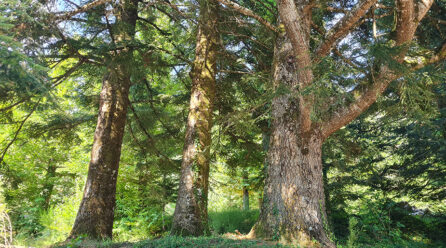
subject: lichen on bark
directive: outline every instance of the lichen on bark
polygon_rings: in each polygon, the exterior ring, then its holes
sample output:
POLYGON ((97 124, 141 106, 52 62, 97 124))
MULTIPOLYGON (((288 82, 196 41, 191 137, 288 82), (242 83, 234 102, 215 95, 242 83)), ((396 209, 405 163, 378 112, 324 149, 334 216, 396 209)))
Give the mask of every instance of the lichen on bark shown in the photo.
POLYGON ((190 236, 188 235, 197 236, 208 233, 208 216, 207 212, 209 179, 209 168, 213 104, 215 95, 216 60, 219 36, 217 30, 217 3, 214 1, 200 1, 200 16, 196 44, 195 58, 192 70, 190 74, 192 79, 192 85, 188 119, 187 118, 185 141, 183 149, 183 156, 181 168, 181 174, 177 199, 172 227, 171 234, 175 235, 190 236))

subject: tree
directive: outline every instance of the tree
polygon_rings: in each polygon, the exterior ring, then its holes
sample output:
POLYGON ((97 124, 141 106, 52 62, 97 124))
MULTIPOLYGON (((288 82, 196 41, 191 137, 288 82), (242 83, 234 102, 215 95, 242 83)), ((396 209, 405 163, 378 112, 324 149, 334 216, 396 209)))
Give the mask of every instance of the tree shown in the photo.
MULTIPOLYGON (((324 142, 323 151, 324 178, 327 210, 330 224, 337 240, 347 237, 349 232, 349 218, 364 218, 358 215, 357 208, 352 206, 364 205, 372 199, 378 199, 384 210, 395 212, 394 205, 406 204, 415 205, 418 209, 423 208, 428 204, 430 212, 437 212, 445 196, 444 183, 444 161, 445 157, 441 147, 444 147, 444 116, 440 99, 444 99, 444 63, 436 66, 427 74, 422 71, 390 85, 383 96, 365 112, 344 128, 332 135, 324 142)), ((415 230, 423 232, 427 229, 420 225, 419 229, 413 227, 407 220, 392 215, 391 219, 393 223, 401 222, 405 227, 401 228, 405 235, 409 235, 415 230)))
POLYGON ((28 39, 33 40, 37 35, 35 31, 30 33, 30 29, 34 28, 40 30, 40 34, 46 32, 46 26, 40 23, 40 19, 34 11, 27 9, 29 6, 39 5, 25 1, 18 3, 9 0, 4 2, 0 8, 0 82, 0 119, 7 125, 15 126, 15 130, 8 138, 5 146, 2 146, 0 153, 0 164, 4 164, 4 158, 8 150, 19 137, 19 135, 23 130, 25 125, 38 106, 43 96, 47 95, 51 88, 51 82, 48 77, 46 65, 42 58, 42 50, 37 48, 34 42, 24 42, 28 39), (23 115, 14 114, 13 110, 19 108, 27 114, 23 115))
MULTIPOLYGON (((395 30, 385 24, 385 20, 380 21, 382 34, 379 38, 376 30, 375 7, 378 1, 368 0, 359 1, 356 5, 349 1, 342 1, 339 6, 329 6, 321 10, 316 9, 316 3, 306 1, 278 0, 277 4, 281 28, 276 39, 273 70, 274 85, 276 94, 272 102, 272 129, 268 157, 268 165, 264 193, 264 199, 259 220, 251 232, 257 236, 283 240, 288 243, 295 243, 305 246, 312 246, 314 239, 327 248, 335 246, 326 233, 327 222, 322 167, 321 151, 324 140, 336 131, 353 120, 374 103, 391 82, 403 76, 403 72, 410 72, 440 61, 445 58, 446 44, 435 54, 424 58, 423 62, 408 66, 405 62, 405 56, 414 56, 410 46, 418 26, 434 1, 397 1, 395 6, 388 6, 397 10, 395 16, 395 30), (343 75, 325 77, 321 68, 330 64, 328 62, 349 64, 353 69, 343 75), (326 33, 317 24, 334 18, 331 13, 322 18, 329 8, 346 13, 326 33), (348 59, 338 50, 337 43, 348 35, 347 42, 353 45, 342 44, 344 49, 362 59, 348 59), (313 43, 311 39, 312 31, 320 33, 322 42, 313 43), (387 51, 387 59, 378 56, 378 51, 387 51), (363 25, 370 17, 373 25, 363 25), (338 57, 338 61, 323 57, 329 56, 338 57), (374 26, 372 33, 368 27, 374 26), (361 47, 354 50, 354 45, 361 47)), ((385 6, 392 3, 383 2, 385 6)))
MULTIPOLYGON (((445 156, 442 150, 444 146, 444 107, 440 99, 444 99, 444 91, 445 83, 441 81, 436 81, 435 73, 430 72, 430 77, 418 80, 408 78, 398 84, 392 84, 381 99, 358 118, 343 129, 330 137, 324 144, 324 167, 328 170, 335 169, 338 173, 330 173, 329 188, 332 203, 338 206, 345 205, 345 201, 359 198, 360 194, 348 190, 354 185, 370 187, 375 192, 380 192, 390 200, 395 201, 403 196, 414 201, 419 200, 425 202, 440 202, 445 198, 444 181, 444 162, 445 156), (408 99, 406 95, 417 94, 408 99)), ((362 194, 370 194, 369 190, 362 194)), ((440 65, 439 72, 444 67, 440 65)), ((436 80, 442 80, 440 75, 436 80)))
POLYGON ((172 229, 172 234, 183 235, 192 235, 197 236, 208 232, 208 218, 207 211, 209 180, 209 169, 213 103, 214 105, 215 90, 216 60, 219 41, 219 34, 217 30, 217 4, 213 1, 200 1, 199 23, 195 49, 195 58, 191 72, 192 84, 189 112, 186 127, 186 131, 181 169, 181 175, 179 185, 177 202, 174 214, 172 229))
POLYGON ((116 186, 122 142, 127 114, 129 89, 131 85, 131 67, 133 60, 133 49, 130 43, 134 38, 137 15, 138 0, 121 0, 113 9, 116 19, 113 28, 109 27, 112 41, 115 48, 106 59, 106 71, 102 82, 98 118, 91 155, 88 174, 83 197, 69 238, 74 238, 80 235, 85 235, 96 239, 112 237, 115 202, 116 186))

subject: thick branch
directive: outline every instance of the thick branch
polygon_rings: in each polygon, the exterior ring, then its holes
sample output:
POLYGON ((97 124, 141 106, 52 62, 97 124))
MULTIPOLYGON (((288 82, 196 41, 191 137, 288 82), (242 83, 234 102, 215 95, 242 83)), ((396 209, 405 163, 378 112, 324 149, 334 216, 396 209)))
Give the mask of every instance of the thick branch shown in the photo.
POLYGON ((380 72, 384 77, 376 79, 376 82, 366 87, 357 94, 361 95, 357 98, 356 98, 354 102, 334 113, 330 120, 323 123, 322 128, 322 135, 324 139, 331 135, 333 133, 349 123, 359 116, 363 112, 375 102, 379 95, 381 95, 390 83, 391 82, 396 79, 401 75, 398 75, 389 70, 387 66, 380 72))
POLYGON ((96 0, 81 7, 77 9, 66 13, 55 17, 55 20, 58 21, 63 21, 67 20, 76 15, 87 11, 95 7, 99 6, 108 2, 111 2, 111 0, 96 0))
MULTIPOLYGON (((372 70, 371 75, 373 83, 368 85, 362 89, 356 90, 353 95, 356 96, 355 101, 335 112, 331 118, 322 125, 322 132, 323 138, 327 138, 331 134, 349 123, 357 117, 375 102, 378 97, 382 94, 390 83, 403 75, 403 73, 391 70, 387 65, 383 65, 375 78, 372 70)), ((405 45, 413 39, 417 26, 428 11, 434 0, 428 0, 420 1, 416 7, 413 0, 397 0, 398 12, 397 26, 395 40, 397 46, 405 45)), ((412 67, 411 70, 416 70, 421 68, 430 63, 436 63, 446 58, 446 48, 444 44, 441 50, 436 56, 434 56, 426 63, 412 67)), ((403 49, 398 55, 393 58, 400 63, 404 63, 404 57, 408 49, 403 49)))
MULTIPOLYGON (((345 63, 358 70, 361 70, 361 68, 352 61, 344 56, 336 47, 335 45, 333 48, 333 52, 345 62, 343 63, 345 63)), ((325 35, 325 33, 319 26, 314 23, 311 24, 311 25, 319 34, 324 35, 325 35)))
POLYGON ((427 12, 428 12, 432 5, 434 1, 432 0, 419 0, 421 1, 417 1, 416 16, 416 20, 419 22, 424 18, 427 12))
POLYGON ((239 4, 236 3, 229 0, 216 0, 219 2, 231 8, 237 12, 246 16, 252 17, 253 18, 265 26, 272 31, 276 33, 280 32, 279 31, 278 28, 273 25, 266 20, 256 14, 251 10, 239 5, 239 4))
POLYGON ((326 56, 330 51, 337 40, 345 36, 349 33, 351 28, 354 27, 355 23, 366 14, 369 9, 378 1, 376 0, 361 0, 355 8, 348 13, 328 32, 323 43, 319 47, 316 52, 315 60, 319 60, 322 57, 326 56))
POLYGON ((294 0, 279 0, 277 1, 280 18, 285 28, 287 35, 291 42, 296 61, 296 65, 298 72, 299 80, 301 84, 302 88, 313 82, 313 75, 311 69, 312 66, 311 61, 309 43, 310 28, 311 24, 310 13, 302 11, 297 9, 294 0))
MULTIPOLYGON (((312 63, 310 53, 310 47, 309 40, 310 42, 311 19, 311 5, 301 6, 297 9, 294 0, 277 0, 278 8, 280 19, 284 26, 292 47, 293 56, 289 57, 288 59, 293 61, 297 72, 299 88, 303 89, 313 82, 313 78, 312 63)), ((310 116, 311 110, 312 96, 299 96, 299 110, 301 114, 299 118, 300 126, 302 132, 307 132, 311 126, 311 120, 310 116)))
POLYGON ((325 10, 329 11, 330 12, 342 13, 347 14, 349 13, 349 11, 343 8, 339 8, 328 6, 327 6, 325 10))

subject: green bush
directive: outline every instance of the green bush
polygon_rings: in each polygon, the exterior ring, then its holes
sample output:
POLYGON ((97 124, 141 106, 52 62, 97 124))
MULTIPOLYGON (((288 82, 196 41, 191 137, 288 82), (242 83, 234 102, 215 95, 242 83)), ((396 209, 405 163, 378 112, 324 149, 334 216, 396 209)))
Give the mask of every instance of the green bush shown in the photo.
POLYGON ((249 232, 257 220, 259 215, 259 211, 255 210, 245 211, 234 209, 235 210, 230 210, 219 212, 213 212, 209 213, 209 223, 212 234, 222 234, 230 232, 232 233, 237 230, 241 233, 245 234, 249 232))
POLYGON ((114 224, 113 234, 114 240, 121 241, 135 241, 150 238, 154 238, 163 236, 170 230, 172 222, 172 216, 163 214, 165 213, 156 209, 149 209, 139 213, 135 216, 126 216, 119 219, 115 219, 114 224))
POLYGON ((349 225, 350 217, 348 213, 344 209, 340 208, 342 209, 330 209, 329 214, 329 222, 334 235, 338 240, 346 240, 349 236, 349 225))
POLYGON ((430 216, 426 216, 422 219, 426 227, 425 231, 426 235, 425 236, 432 240, 436 242, 442 242, 446 248, 446 216, 432 215, 430 216))
POLYGON ((389 214, 393 225, 399 224, 401 230, 406 237, 419 237, 430 240, 432 242, 439 242, 446 243, 446 215, 438 213, 434 214, 427 210, 423 210, 421 211, 408 204, 407 202, 402 202, 396 203, 389 201, 386 205, 389 210, 389 214), (413 213, 418 212, 417 215, 413 213))
POLYGON ((396 203, 390 200, 383 199, 379 198, 374 200, 363 201, 355 213, 349 217, 349 226, 348 224, 349 235, 347 239, 337 239, 349 248, 364 247, 388 248, 405 247, 415 248, 434 247, 446 247, 444 240, 446 235, 446 219, 442 216, 435 216, 431 214, 419 215, 414 215, 413 210, 407 207, 404 207, 404 203, 396 203))
POLYGON ((68 236, 74 222, 81 199, 82 192, 79 191, 75 194, 64 198, 62 204, 52 206, 46 211, 40 212, 40 216, 36 223, 43 227, 37 235, 33 236, 29 235, 29 232, 25 229, 20 229, 20 231, 14 238, 14 244, 20 246, 32 246, 41 247, 58 242, 63 241, 68 236))

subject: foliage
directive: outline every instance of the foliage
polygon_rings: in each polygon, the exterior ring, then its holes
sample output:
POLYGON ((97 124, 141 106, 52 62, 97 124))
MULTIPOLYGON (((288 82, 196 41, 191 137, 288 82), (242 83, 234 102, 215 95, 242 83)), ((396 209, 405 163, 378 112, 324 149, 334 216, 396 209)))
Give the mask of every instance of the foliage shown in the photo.
POLYGON ((124 217, 117 220, 114 224, 114 236, 116 241, 136 241, 145 239, 150 238, 155 238, 165 236, 170 229, 172 222, 172 216, 164 213, 152 208, 147 210, 144 212, 134 212, 130 213, 124 217), (135 214, 138 216, 131 216, 135 214))
POLYGON ((237 231, 243 234, 247 234, 251 229, 257 220, 259 214, 258 210, 243 211, 239 210, 226 210, 219 212, 210 212, 209 215, 210 222, 209 223, 211 231, 214 235, 221 234, 230 233, 234 233, 237 231))
POLYGON ((15 104, 17 100, 23 102, 33 96, 38 95, 43 95, 48 93, 49 88, 47 72, 48 70, 39 52, 32 48, 33 44, 21 42, 25 38, 21 35, 28 29, 27 25, 37 24, 32 20, 28 12, 30 6, 25 7, 30 1, 19 2, 6 0, 0 8, 0 42, 0 102, 1 106, 15 104), (24 22, 17 25, 16 20, 23 20, 24 22))
POLYGON ((77 191, 76 194, 65 198, 62 204, 55 205, 51 207, 46 211, 40 214, 39 222, 44 228, 41 234, 36 238, 27 236, 27 234, 23 229, 21 234, 17 235, 15 238, 15 243, 23 245, 32 246, 42 246, 59 242, 65 240, 71 230, 76 214, 77 209, 80 203, 81 195, 80 196, 81 191, 77 191))
POLYGON ((55 243, 64 240, 68 235, 74 222, 76 216, 76 212, 81 199, 80 194, 81 191, 78 191, 77 194, 73 195, 67 199, 64 200, 64 204, 51 207, 48 211, 43 213, 40 218, 40 221, 45 228, 45 230, 40 238, 44 240, 49 239, 51 243, 55 243))
POLYGON ((342 245, 345 243, 346 247, 437 247, 442 246, 445 229, 441 226, 444 221, 444 215, 438 215, 430 213, 426 210, 417 209, 411 206, 406 202, 397 203, 384 198, 376 194, 374 197, 362 200, 357 203, 356 207, 352 209, 350 215, 344 215, 344 219, 348 219, 348 224, 339 225, 335 225, 335 232, 343 234, 338 236, 338 243, 342 245), (346 230, 349 234, 344 236, 346 230), (436 221, 432 222, 433 218, 436 221))

